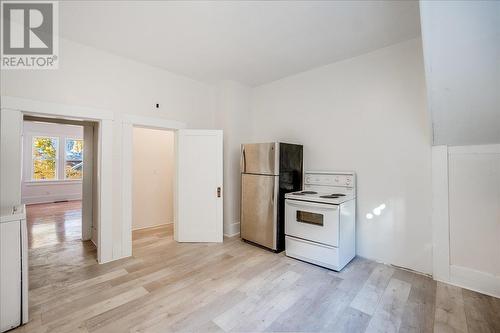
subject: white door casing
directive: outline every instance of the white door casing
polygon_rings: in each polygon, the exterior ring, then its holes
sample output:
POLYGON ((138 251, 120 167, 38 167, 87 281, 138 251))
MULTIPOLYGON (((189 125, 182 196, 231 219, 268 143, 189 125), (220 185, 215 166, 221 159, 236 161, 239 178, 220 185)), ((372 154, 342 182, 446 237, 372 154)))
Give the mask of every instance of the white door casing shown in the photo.
POLYGON ((123 118, 121 131, 122 133, 122 217, 122 257, 128 257, 132 255, 132 204, 132 182, 133 172, 132 168, 133 160, 133 153, 132 149, 133 143, 133 128, 136 127, 176 131, 185 128, 186 124, 181 122, 169 120, 161 118, 147 117, 132 115, 124 115, 123 118))
POLYGON ((93 152, 94 142, 93 144, 94 134, 94 127, 90 125, 84 125, 83 130, 84 133, 83 138, 84 141, 83 164, 82 199, 82 240, 86 241, 92 239, 93 215, 93 175, 94 169, 93 152))
POLYGON ((223 184, 223 130, 178 130, 175 137, 176 159, 176 172, 174 214, 174 239, 179 242, 223 242, 223 196, 222 192, 223 184))
POLYGON ((112 216, 112 206, 109 199, 113 192, 111 178, 113 174, 112 163, 108 161, 103 161, 103 156, 111 156, 113 151, 113 128, 114 116, 112 112, 104 110, 62 104, 37 101, 14 97, 2 96, 0 108, 1 106, 2 144, 0 151, 1 158, 0 179, 1 186, 0 203, 1 207, 10 207, 21 204, 21 151, 23 116, 48 117, 59 119, 98 122, 99 128, 96 143, 98 155, 93 161, 94 167, 97 167, 97 175, 92 183, 96 186, 97 204, 93 204, 92 210, 96 211, 93 223, 100 226, 97 231, 98 235, 97 258, 100 264, 118 259, 119 257, 113 257, 112 216))

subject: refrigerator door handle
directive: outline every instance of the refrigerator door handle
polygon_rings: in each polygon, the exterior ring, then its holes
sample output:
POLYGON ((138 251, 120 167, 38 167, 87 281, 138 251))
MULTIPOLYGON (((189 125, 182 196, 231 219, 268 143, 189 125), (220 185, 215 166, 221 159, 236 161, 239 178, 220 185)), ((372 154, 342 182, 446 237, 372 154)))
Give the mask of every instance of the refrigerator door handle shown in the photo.
POLYGON ((245 148, 243 145, 242 147, 241 164, 240 169, 241 167, 241 172, 245 173, 246 171, 246 161, 245 148))
POLYGON ((273 194, 271 198, 271 203, 274 208, 275 205, 275 196, 277 195, 276 190, 276 182, 273 182, 272 192, 273 194))
POLYGON ((274 162, 274 169, 273 174, 275 175, 279 175, 280 169, 280 147, 279 143, 274 143, 272 147, 271 148, 271 152, 273 156, 274 162))

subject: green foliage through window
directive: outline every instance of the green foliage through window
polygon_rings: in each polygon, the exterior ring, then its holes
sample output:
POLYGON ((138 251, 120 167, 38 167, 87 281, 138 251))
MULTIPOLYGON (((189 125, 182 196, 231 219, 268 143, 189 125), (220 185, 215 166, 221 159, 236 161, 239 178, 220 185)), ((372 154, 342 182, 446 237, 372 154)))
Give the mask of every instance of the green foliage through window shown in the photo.
POLYGON ((52 180, 57 179, 57 162, 58 142, 58 138, 44 137, 33 137, 33 180, 52 180))

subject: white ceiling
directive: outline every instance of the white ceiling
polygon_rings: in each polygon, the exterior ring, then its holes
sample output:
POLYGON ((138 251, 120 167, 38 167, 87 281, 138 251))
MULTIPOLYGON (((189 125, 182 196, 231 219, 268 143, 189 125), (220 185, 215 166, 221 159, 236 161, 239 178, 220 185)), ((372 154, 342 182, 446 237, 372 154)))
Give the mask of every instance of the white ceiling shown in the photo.
POLYGON ((120 1, 98 2, 69 1, 60 3, 60 31, 63 37, 203 81, 233 80, 253 86, 258 85, 322 65, 359 55, 382 47, 419 36, 420 30, 418 1, 318 1, 204 2, 120 1))

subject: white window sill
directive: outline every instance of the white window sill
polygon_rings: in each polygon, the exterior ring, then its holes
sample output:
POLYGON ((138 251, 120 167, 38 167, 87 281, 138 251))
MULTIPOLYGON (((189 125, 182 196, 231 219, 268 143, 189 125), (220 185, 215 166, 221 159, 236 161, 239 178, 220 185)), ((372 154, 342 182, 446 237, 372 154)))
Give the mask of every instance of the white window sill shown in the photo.
POLYGON ((81 184, 83 180, 42 180, 38 181, 24 181, 25 186, 35 186, 54 185, 62 185, 81 184))

